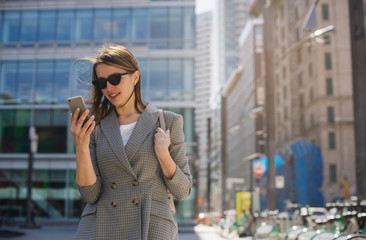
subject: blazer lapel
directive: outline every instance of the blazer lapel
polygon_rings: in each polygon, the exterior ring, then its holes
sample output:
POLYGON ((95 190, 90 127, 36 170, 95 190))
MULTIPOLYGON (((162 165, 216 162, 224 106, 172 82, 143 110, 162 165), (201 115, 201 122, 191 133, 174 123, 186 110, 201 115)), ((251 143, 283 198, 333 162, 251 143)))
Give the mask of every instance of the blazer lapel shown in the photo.
POLYGON ((156 106, 155 108, 152 104, 148 104, 144 111, 143 111, 136 124, 127 144, 125 149, 128 159, 132 159, 135 154, 143 143, 150 132, 156 130, 156 124, 159 116, 156 106))
POLYGON ((113 109, 106 117, 102 119, 100 124, 103 132, 108 141, 110 146, 115 154, 121 162, 126 169, 135 177, 136 177, 128 160, 128 158, 125 151, 123 141, 121 135, 116 112, 113 109))

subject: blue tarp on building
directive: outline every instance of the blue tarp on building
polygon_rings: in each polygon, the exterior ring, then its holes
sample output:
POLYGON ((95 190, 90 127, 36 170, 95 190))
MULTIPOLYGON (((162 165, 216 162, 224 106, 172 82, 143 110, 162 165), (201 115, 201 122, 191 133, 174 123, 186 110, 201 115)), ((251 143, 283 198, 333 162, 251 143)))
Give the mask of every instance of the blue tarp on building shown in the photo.
MULTIPOLYGON (((291 154, 287 153, 286 158, 282 156, 281 151, 278 151, 275 157, 276 176, 284 176, 285 181, 285 185, 283 189, 277 189, 276 193, 277 203, 277 208, 281 211, 285 209, 285 200, 290 200, 301 205, 320 206, 324 206, 324 200, 321 190, 320 192, 323 180, 323 164, 320 149, 313 144, 310 143, 303 140, 299 140, 290 145, 291 154)), ((267 189, 267 158, 262 158, 252 162, 254 164, 259 161, 263 163, 265 167, 265 172, 261 178, 260 178, 258 183, 261 189, 267 189)), ((263 211, 266 207, 266 195, 261 193, 261 207, 263 211)))
POLYGON ((308 205, 316 207, 317 206, 324 206, 324 199, 321 191, 320 190, 322 186, 323 180, 323 164, 320 149, 313 144, 310 143, 303 140, 300 140, 291 145, 291 149, 294 156, 294 188, 296 195, 296 202, 304 206, 308 205))

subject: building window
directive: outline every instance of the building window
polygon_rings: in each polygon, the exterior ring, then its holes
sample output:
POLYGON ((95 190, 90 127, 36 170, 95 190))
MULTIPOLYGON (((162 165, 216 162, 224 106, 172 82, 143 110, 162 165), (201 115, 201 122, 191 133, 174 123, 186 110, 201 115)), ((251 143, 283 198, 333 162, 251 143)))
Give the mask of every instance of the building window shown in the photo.
POLYGON ((0 110, 0 153, 25 153, 29 152, 30 147, 29 134, 29 128, 30 124, 31 114, 30 110, 24 109, 18 109, 14 110, 0 110))
POLYGON ((331 53, 325 53, 325 69, 327 70, 331 70, 332 68, 331 53))
POLYGON ((302 50, 303 49, 299 48, 297 50, 297 63, 301 63, 302 61, 302 50))
POLYGON ((75 29, 75 33, 74 38, 73 40, 80 41, 90 41, 92 40, 93 26, 93 11, 90 9, 78 9, 76 12, 76 16, 74 25, 75 29))
POLYGON ((111 28, 112 39, 115 40, 122 39, 120 40, 126 41, 127 39, 131 39, 131 34, 130 36, 131 30, 131 21, 132 15, 131 17, 132 12, 131 9, 125 8, 123 9, 113 9, 112 12, 113 24, 111 28))
POLYGON ((170 99, 181 100, 191 100, 193 97, 192 93, 194 86, 194 62, 188 59, 184 60, 180 59, 151 59, 150 62, 150 76, 149 91, 150 100, 166 100, 170 99))
POLYGON ((44 61, 37 63, 37 71, 36 92, 35 96, 36 95, 35 99, 37 103, 45 103, 51 100, 53 93, 53 86, 54 66, 54 62, 52 61, 48 61, 42 62, 44 61))
POLYGON ((326 81, 326 92, 328 96, 334 95, 333 94, 333 83, 331 78, 327 78, 326 81))
POLYGON ((313 74, 312 64, 310 63, 308 66, 308 72, 309 76, 312 76, 313 74))
POLYGON ((324 35, 323 41, 324 39, 324 44, 330 45, 331 43, 331 39, 330 35, 324 35))
POLYGON ((279 74, 276 74, 275 77, 276 80, 275 81, 277 85, 280 85, 280 79, 279 74))
POLYGON ((336 149, 336 144, 335 133, 333 132, 329 132, 328 135, 328 146, 330 150, 336 149))
POLYGON ((288 109, 286 105, 285 110, 285 114, 284 112, 285 118, 286 121, 288 118, 288 109))
POLYGON ((299 100, 299 104, 300 108, 303 108, 304 106, 304 95, 302 94, 300 94, 299 100))
POLYGON ((334 164, 330 164, 329 168, 330 182, 332 183, 336 183, 337 181, 337 172, 336 165, 334 164))
POLYGON ((301 7, 300 6, 296 6, 295 15, 296 19, 300 19, 299 18, 301 15, 301 7))
POLYGON ((111 37, 111 33, 114 26, 115 25, 111 24, 112 20, 111 19, 112 13, 111 9, 96 9, 94 12, 94 22, 93 39, 97 41, 107 41, 112 38, 111 37))
MULTIPOLYGON (((35 110, 34 117, 34 125, 36 129, 36 133, 38 134, 38 153, 66 153, 67 139, 68 110, 64 109, 56 109, 52 110, 48 109, 42 109, 40 110, 35 110)), ((29 127, 31 123, 31 110, 27 109, 17 109, 13 110, 0 110, 0 152, 5 153, 25 153, 29 152, 30 143, 29 142, 29 127)))
MULTIPOLYGON (((35 102, 40 103, 64 103, 66 98, 71 95, 70 92, 70 82, 69 78, 70 74, 71 62, 69 61, 40 61, 37 63, 36 74, 36 86, 34 97, 35 95, 35 102)), ((82 79, 77 79, 80 81, 82 79)))
POLYGON ((56 19, 56 11, 52 10, 49 10, 45 11, 43 10, 39 12, 39 27, 38 40, 41 41, 52 41, 55 39, 56 19))
MULTIPOLYGON (((138 40, 139 41, 145 40, 150 37, 151 39, 152 37, 152 32, 150 36, 148 36, 148 20, 149 12, 147 8, 133 8, 132 10, 131 31, 131 40, 134 41, 138 40)), ((115 16, 115 20, 118 21, 119 16, 117 16, 119 15, 115 16)), ((152 21, 151 18, 150 21, 152 21)))
POLYGON ((74 30, 74 21, 75 15, 73 10, 61 10, 57 12, 57 16, 56 33, 56 40, 59 41, 71 41, 74 30))
POLYGON ((68 111, 63 109, 39 109, 35 111, 35 117, 34 115, 36 131, 38 135, 38 152, 43 153, 65 153, 67 149, 67 133, 68 111))
POLYGON ((190 18, 192 13, 181 8, 150 8, 150 26, 151 40, 150 47, 155 49, 166 48, 171 49, 173 48, 178 49, 187 48, 190 46, 183 46, 183 42, 182 39, 187 38, 187 40, 195 36, 190 33, 191 29, 190 22, 191 24, 190 18), (175 40, 168 41, 169 38, 173 39, 175 40))
POLYGON ((5 13, 4 11, 4 16, 2 32, 2 42, 6 43, 11 42, 17 42, 19 39, 20 16, 20 11, 6 11, 5 13))
POLYGON ((20 33, 20 41, 27 42, 33 42, 37 40, 37 24, 38 16, 37 11, 25 11, 23 12, 22 13, 22 17, 20 33))
POLYGON ((32 91, 34 71, 34 62, 23 61, 25 62, 6 62, 2 63, 1 67, 0 86, 0 92, 2 96, 0 102, 3 103, 25 103, 32 102, 32 91))
POLYGON ((314 96, 313 87, 310 87, 309 91, 309 95, 310 101, 313 101, 314 100, 314 96))
POLYGON ((328 119, 328 123, 332 123, 336 122, 334 120, 334 107, 327 107, 327 113, 328 119))
POLYGON ((328 4, 322 4, 322 19, 325 20, 329 20, 329 8, 328 4))
POLYGON ((303 79, 303 72, 300 72, 298 76, 298 80, 299 86, 303 85, 304 80, 303 79))

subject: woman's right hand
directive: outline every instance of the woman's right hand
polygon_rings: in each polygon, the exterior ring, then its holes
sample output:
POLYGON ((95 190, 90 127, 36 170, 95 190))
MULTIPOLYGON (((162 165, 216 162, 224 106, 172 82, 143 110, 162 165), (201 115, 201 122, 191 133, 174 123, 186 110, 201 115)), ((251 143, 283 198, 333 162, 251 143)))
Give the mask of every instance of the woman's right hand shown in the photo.
POLYGON ((88 121, 83 125, 83 124, 89 113, 89 110, 84 111, 84 113, 80 116, 79 120, 78 117, 80 113, 80 108, 79 108, 73 113, 75 114, 70 114, 71 123, 70 132, 71 132, 74 139, 75 145, 77 149, 81 148, 82 150, 83 148, 87 149, 89 148, 90 136, 95 127, 94 115, 90 117, 88 121))

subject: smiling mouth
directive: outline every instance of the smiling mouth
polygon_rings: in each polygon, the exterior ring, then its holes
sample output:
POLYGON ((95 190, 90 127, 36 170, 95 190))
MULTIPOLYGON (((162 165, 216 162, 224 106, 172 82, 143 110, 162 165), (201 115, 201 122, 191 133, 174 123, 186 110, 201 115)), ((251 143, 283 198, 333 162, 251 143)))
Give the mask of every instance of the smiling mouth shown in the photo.
POLYGON ((109 95, 112 99, 116 98, 120 93, 120 92, 117 93, 109 95))

